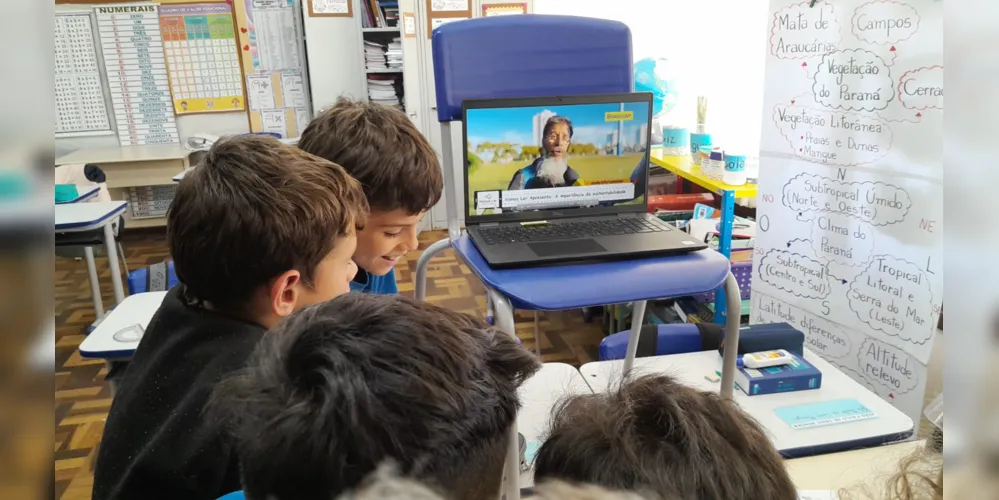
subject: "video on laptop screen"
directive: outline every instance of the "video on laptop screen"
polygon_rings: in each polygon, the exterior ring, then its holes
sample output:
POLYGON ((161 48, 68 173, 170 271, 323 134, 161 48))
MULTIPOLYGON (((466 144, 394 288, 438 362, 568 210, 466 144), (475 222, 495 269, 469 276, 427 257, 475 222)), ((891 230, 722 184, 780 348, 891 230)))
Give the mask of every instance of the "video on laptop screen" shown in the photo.
POLYGON ((555 210, 643 203, 645 194, 637 184, 644 185, 650 119, 648 102, 467 109, 465 119, 467 184, 470 216, 542 210, 555 210))

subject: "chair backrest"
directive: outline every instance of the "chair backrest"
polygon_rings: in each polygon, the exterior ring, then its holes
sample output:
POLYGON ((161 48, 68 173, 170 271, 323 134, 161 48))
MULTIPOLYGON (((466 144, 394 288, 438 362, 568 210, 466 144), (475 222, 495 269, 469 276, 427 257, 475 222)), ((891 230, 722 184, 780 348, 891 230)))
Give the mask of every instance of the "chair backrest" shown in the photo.
POLYGON ((460 236, 458 214, 459 201, 454 183, 454 163, 450 123, 461 119, 463 100, 514 97, 533 97, 625 93, 633 91, 633 61, 631 31, 625 24, 616 21, 570 16, 530 15, 516 15, 481 18, 445 24, 434 30, 432 37, 432 47, 438 120, 441 124, 441 148, 449 238, 453 241, 460 236))
POLYGON ((536 15, 518 15, 481 18, 442 25, 432 33, 432 45, 438 122, 461 120, 462 100, 513 97, 532 97, 619 93, 633 92, 633 60, 631 32, 625 24, 616 21, 570 16, 536 15))

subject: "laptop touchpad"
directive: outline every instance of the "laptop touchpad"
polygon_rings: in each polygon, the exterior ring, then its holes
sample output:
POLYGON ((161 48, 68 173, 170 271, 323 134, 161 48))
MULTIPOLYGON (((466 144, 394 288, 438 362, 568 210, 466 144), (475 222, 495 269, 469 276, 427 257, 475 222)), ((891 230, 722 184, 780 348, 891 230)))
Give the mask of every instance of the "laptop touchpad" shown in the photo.
POLYGON ((571 240, 548 242, 528 243, 529 248, 539 257, 547 257, 561 255, 566 255, 604 252, 607 250, 592 239, 581 239, 577 240, 571 240))

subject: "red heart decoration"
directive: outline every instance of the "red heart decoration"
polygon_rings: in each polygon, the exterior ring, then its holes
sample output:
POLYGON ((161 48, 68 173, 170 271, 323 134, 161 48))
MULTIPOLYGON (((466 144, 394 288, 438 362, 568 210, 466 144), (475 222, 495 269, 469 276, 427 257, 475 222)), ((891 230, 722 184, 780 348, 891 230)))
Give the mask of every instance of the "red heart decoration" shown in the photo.
POLYGON ((241 27, 240 30, 243 33, 247 33, 248 30, 244 27, 241 27))
POLYGON ((795 100, 791 100, 791 104, 793 105, 795 104, 795 100))
POLYGON ((244 51, 249 51, 250 49, 249 45, 244 45, 243 48, 244 51))

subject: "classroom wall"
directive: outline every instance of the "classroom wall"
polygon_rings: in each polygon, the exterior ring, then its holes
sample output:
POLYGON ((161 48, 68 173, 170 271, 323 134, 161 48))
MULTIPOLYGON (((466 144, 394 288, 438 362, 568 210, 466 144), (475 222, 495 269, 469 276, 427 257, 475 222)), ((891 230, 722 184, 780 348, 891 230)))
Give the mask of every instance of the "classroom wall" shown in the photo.
MULTIPOLYGON (((250 131, 246 110, 226 113, 196 114, 176 116, 176 123, 182 145, 191 135, 205 133, 218 136, 232 134, 246 133, 250 131)), ((56 138, 54 142, 55 158, 79 149, 90 149, 114 147, 120 147, 117 134, 112 135, 64 138, 56 138)), ((56 4, 54 12, 78 12, 92 9, 99 4, 56 4)), ((182 3, 191 3, 185 0, 159 0, 159 4, 182 3)))
POLYGON ((679 90, 679 103, 669 117, 681 125, 692 126, 696 120, 696 100, 698 95, 709 96, 709 126, 717 143, 730 147, 745 148, 749 154, 756 154, 759 149, 763 95, 763 77, 767 38, 767 2, 756 0, 628 0, 624 3, 601 0, 534 0, 534 13, 572 15, 616 20, 627 24, 632 32, 635 60, 647 57, 662 57, 670 60, 679 90))

